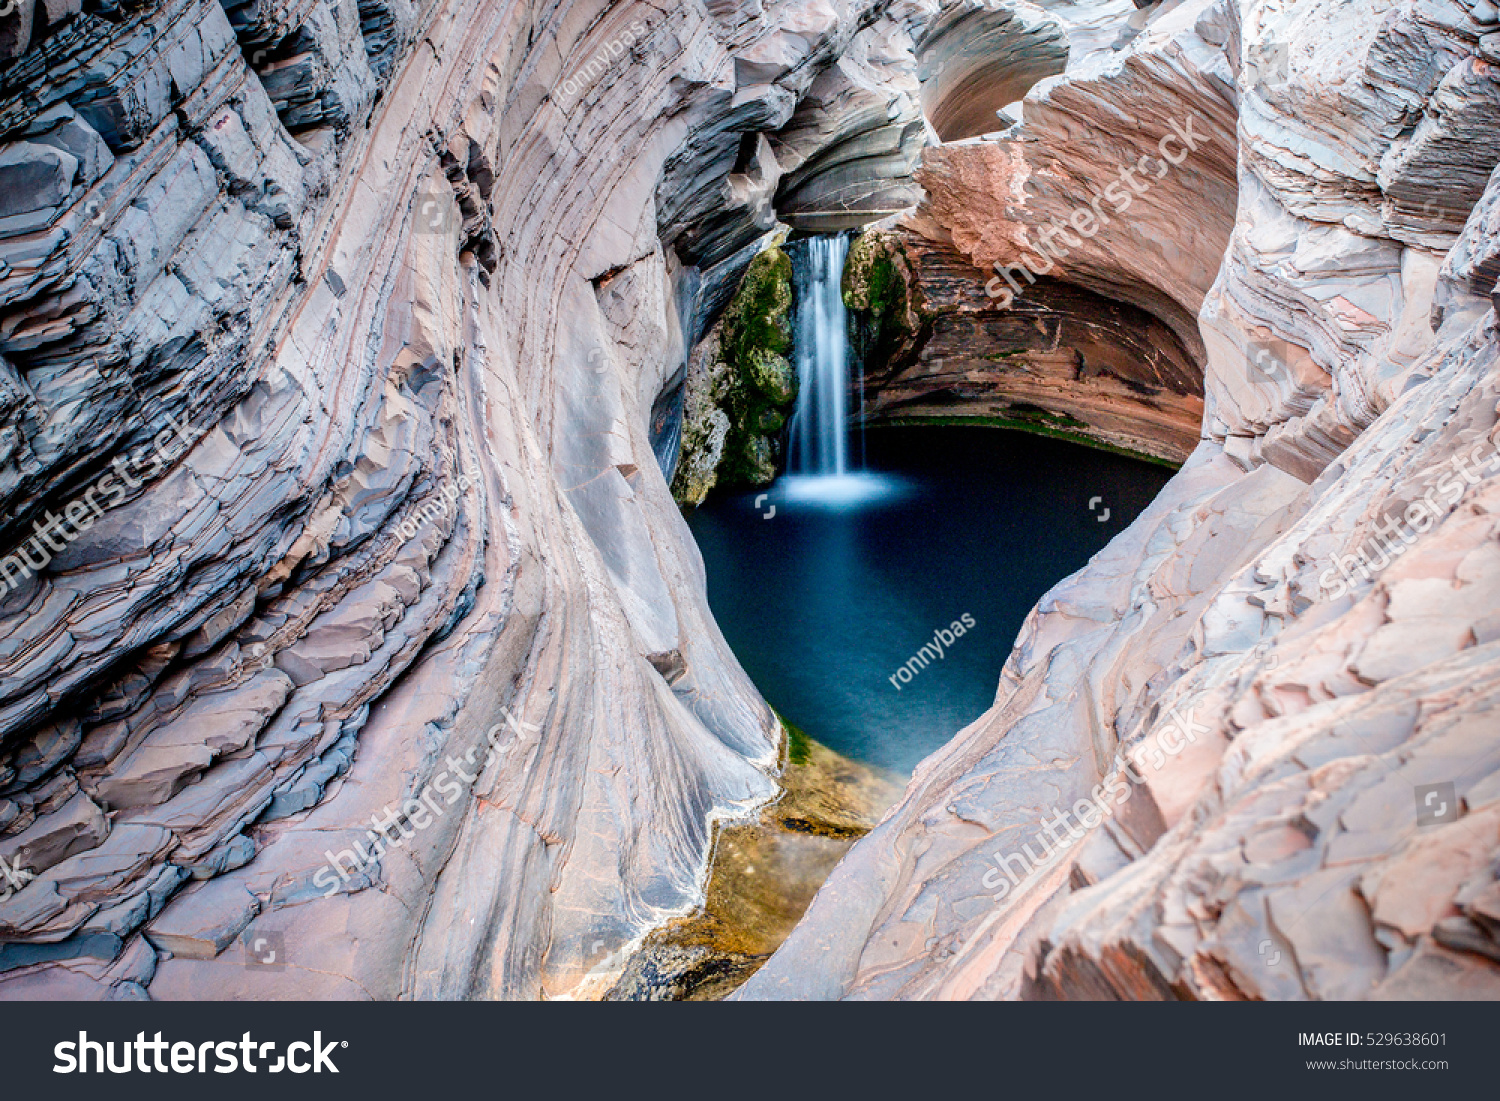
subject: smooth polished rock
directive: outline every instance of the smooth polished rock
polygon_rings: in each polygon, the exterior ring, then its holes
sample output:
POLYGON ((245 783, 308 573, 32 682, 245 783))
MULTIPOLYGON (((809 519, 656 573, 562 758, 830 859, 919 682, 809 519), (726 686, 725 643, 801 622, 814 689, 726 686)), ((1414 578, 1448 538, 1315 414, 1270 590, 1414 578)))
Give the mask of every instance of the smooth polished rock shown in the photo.
MULTIPOLYGON (((1489 270, 1500 190, 1500 146, 1476 139, 1495 93, 1470 56, 1479 38, 1452 4, 1211 4, 1186 2, 1148 17, 1125 49, 1132 61, 1073 117, 1127 126, 1110 108, 1144 74, 1182 68, 1162 83, 1179 102, 1214 88, 1238 101, 1239 188, 1227 250, 1162 275, 1151 246, 1122 244, 1109 259, 1127 296, 1152 308, 1138 287, 1160 288, 1199 318, 1206 361, 1204 439, 1158 500, 1104 552, 1040 601, 1002 675, 996 706, 919 767, 905 798, 841 863, 783 947, 739 992, 745 998, 1492 998, 1498 970, 1488 915, 1500 838, 1491 816, 1500 788, 1500 747, 1492 731, 1500 653, 1491 609, 1500 460, 1495 459, 1500 347, 1489 270), (1119 843, 1130 807, 1149 796, 1166 830, 1119 843), (1448 158, 1452 180, 1408 189, 1407 180, 1448 158)), ((1092 178, 1067 168, 1094 148, 1059 134, 1024 147, 1026 182, 1073 203, 1088 201, 1092 178)), ((1051 124, 1047 108, 1116 63, 1096 61, 1028 98, 1018 140, 1051 124)), ((952 202, 924 225, 974 226, 978 202, 952 202)), ((983 260, 992 255, 982 227, 954 241, 983 260)), ((1103 270, 1092 255, 1060 276, 1086 284, 1103 270)), ((944 188, 973 154, 944 148, 944 188)), ((1205 210, 1178 198, 1170 208, 1185 220, 1205 210)))

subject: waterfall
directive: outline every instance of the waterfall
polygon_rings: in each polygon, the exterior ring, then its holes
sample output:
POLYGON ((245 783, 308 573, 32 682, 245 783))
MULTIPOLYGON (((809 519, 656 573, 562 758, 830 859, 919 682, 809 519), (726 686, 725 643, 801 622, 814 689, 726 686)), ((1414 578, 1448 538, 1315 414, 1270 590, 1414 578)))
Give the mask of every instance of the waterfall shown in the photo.
POLYGON ((792 423, 788 468, 790 474, 820 477, 844 477, 849 471, 849 358, 846 311, 842 297, 842 275, 850 243, 846 234, 813 237, 807 241, 807 260, 794 284, 797 296, 796 355, 800 389, 792 423))
MULTIPOLYGON (((770 496, 786 504, 844 509, 861 508, 893 500, 904 491, 902 480, 896 476, 865 472, 862 428, 858 454, 850 455, 851 358, 848 337, 848 319, 842 296, 843 270, 852 240, 845 234, 811 237, 805 241, 805 262, 794 263, 794 291, 796 295, 796 367, 799 383, 797 402, 790 425, 787 476, 780 480, 770 496)), ((863 377, 861 373, 854 412, 862 412, 864 403, 863 377)))

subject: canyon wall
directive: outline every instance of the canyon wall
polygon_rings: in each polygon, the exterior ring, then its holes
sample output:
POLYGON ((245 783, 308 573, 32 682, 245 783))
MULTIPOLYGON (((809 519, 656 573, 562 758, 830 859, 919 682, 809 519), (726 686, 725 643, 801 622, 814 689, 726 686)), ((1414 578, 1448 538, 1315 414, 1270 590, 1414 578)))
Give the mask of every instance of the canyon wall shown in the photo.
POLYGON ((97 5, 21 0, 0 27, 0 813, 0 997, 565 997, 595 994, 621 969, 621 949, 701 899, 713 824, 773 798, 781 732, 708 614, 701 561, 669 490, 683 436, 689 365, 780 223, 820 230, 886 219, 870 240, 903 275, 894 298, 850 285, 881 348, 880 414, 999 416, 1034 407, 1097 439, 1187 462, 1161 498, 1095 561, 1040 602, 1004 671, 995 708, 920 767, 904 799, 844 861, 746 997, 1497 996, 1495 660, 1495 278, 1500 277, 1495 8, 1450 0, 1167 0, 1160 5, 842 0, 523 4, 313 0, 235 6, 194 0, 97 5), (1070 219, 1140 157, 1156 157, 1130 210, 1086 231, 1070 219), (1003 308, 994 269, 1031 256, 1048 268, 1003 308), (1037 78, 1016 125, 991 134, 982 120, 1037 78), (1197 147, 1170 167, 1161 142, 1191 115, 1197 147), (1076 228, 1046 266, 1032 242, 1059 221, 1076 228))
POLYGON ((908 21, 878 1, 684 5, 316 0, 250 5, 170 0, 87 10, 27 0, 1 19, 0 384, 0 512, 0 852, 18 883, 0 890, 0 997, 568 997, 619 965, 619 948, 700 900, 713 822, 771 798, 781 729, 729 653, 707 610, 701 564, 658 461, 685 359, 773 223, 778 190, 814 211, 909 204, 915 81, 884 94, 870 75, 909 45, 908 21), (849 189, 851 159, 884 158, 880 185, 849 189))
POLYGON ((845 998, 1500 998, 1500 746, 1492 718, 1500 682, 1497 390, 1496 257, 1500 247, 1500 77, 1495 6, 1450 0, 1170 0, 1148 11, 1113 65, 1121 79, 1098 81, 1098 58, 1029 95, 1022 124, 976 156, 961 147, 925 157, 926 212, 978 266, 1010 258, 1020 226, 976 204, 994 186, 964 181, 976 164, 1002 185, 1024 149, 1027 204, 1060 213, 1089 204, 1122 132, 1133 133, 1148 80, 1166 112, 1191 101, 1203 112, 1227 88, 1237 104, 1238 198, 1227 248, 1210 263, 1203 226, 1216 217, 1217 194, 1175 198, 1176 221, 1068 258, 1064 276, 1164 320, 1195 313, 1206 359, 1202 441, 1159 499, 1086 568, 1054 588, 1032 613, 1005 668, 994 708, 919 767, 903 799, 838 867, 795 932, 741 996, 845 998), (1062 132, 1057 104, 1076 104, 1062 132))
POLYGON ((1166 322, 1131 303, 1109 299, 1074 283, 1043 278, 1006 308, 985 289, 997 277, 958 252, 944 231, 928 236, 902 224, 868 231, 855 243, 853 263, 846 273, 845 300, 852 311, 857 367, 863 374, 866 423, 992 423, 1050 432, 1176 463, 1184 461, 1198 443, 1203 414, 1202 365, 1166 322))
POLYGON ((926 199, 914 213, 886 222, 869 248, 889 255, 909 301, 871 310, 859 292, 849 299, 865 329, 879 330, 863 349, 869 419, 948 420, 957 417, 1024 423, 1179 463, 1193 451, 1201 433, 1206 352, 1195 323, 1234 225, 1236 107, 1233 75, 1222 49, 1228 29, 1211 18, 1131 43, 1127 4, 1079 5, 953 4, 934 20, 918 43, 929 114, 949 141, 926 149, 917 175, 926 199), (993 108, 1033 87, 1024 102, 1024 122, 994 118, 993 108), (1072 50, 1067 79, 1057 76, 1059 43, 1072 50))

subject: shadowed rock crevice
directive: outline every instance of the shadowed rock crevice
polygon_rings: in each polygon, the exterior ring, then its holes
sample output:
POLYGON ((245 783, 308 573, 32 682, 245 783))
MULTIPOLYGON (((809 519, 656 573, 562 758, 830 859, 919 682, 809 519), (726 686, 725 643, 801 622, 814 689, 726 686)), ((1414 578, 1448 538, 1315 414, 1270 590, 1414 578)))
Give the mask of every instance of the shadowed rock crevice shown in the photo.
POLYGON ((855 243, 845 278, 845 300, 852 313, 853 345, 864 377, 865 417, 869 421, 986 422, 1036 427, 1082 440, 1173 462, 1182 462, 1197 444, 1203 409, 1200 369, 1173 330, 1141 309, 1057 280, 1041 279, 1008 309, 1001 309, 984 290, 986 275, 954 250, 906 229, 868 231, 855 243))
POLYGON ((1067 26, 1045 9, 1046 5, 983 2, 946 5, 924 29, 917 44, 923 108, 926 118, 941 141, 952 142, 1005 130, 1020 119, 1005 114, 1041 79, 1064 72, 1069 54, 1067 26))
POLYGON ((1500 85, 1476 75, 1496 10, 1490 4, 1305 2, 1294 5, 1187 0, 1144 10, 1118 56, 1081 66, 1027 101, 1024 136, 937 151, 923 160, 930 219, 975 263, 1015 262, 1018 219, 985 217, 981 202, 1000 194, 1031 228, 1090 199, 1099 150, 1155 137, 1174 111, 1193 110, 1212 138, 1145 199, 1135 241, 1101 234, 1058 265, 1057 277, 1135 304, 1178 332, 1176 309, 1196 314, 1205 362, 1202 440, 1158 500, 1101 555, 1038 602, 1002 675, 995 707, 919 768, 902 802, 844 858, 784 946, 741 990, 739 997, 1356 999, 1493 998, 1500 994, 1494 935, 1499 751, 1493 728, 1496 443, 1497 327, 1488 263, 1496 250, 1500 147, 1467 128, 1500 103, 1500 85), (1418 227, 1399 174, 1446 157, 1465 164, 1426 216, 1418 227), (1131 821, 1145 804, 1159 823, 1144 831, 1131 821))

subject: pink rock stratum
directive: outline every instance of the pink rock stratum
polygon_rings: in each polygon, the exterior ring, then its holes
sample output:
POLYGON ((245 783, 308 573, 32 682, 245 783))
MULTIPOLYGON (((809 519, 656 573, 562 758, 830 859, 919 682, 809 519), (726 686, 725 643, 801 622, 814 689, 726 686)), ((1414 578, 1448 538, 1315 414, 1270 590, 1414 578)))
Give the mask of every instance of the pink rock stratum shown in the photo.
POLYGON ((874 224, 913 312, 869 380, 876 414, 990 416, 1018 403, 1074 418, 1096 440, 1186 461, 1156 503, 1087 566, 1041 599, 1002 672, 996 706, 920 766, 900 802, 841 861, 789 938, 739 998, 1500 998, 1500 388, 1500 27, 1487 0, 1036 0, 710 0, 700 3, 353 0, 153 0, 85 13, 79 0, 24 0, 0 16, 0 976, 0 998, 557 998, 601 992, 639 939, 702 901, 714 823, 751 814, 776 795, 781 730, 709 615, 701 561, 668 484, 678 438, 724 442, 711 401, 688 433, 681 402, 719 357, 720 319, 754 256, 786 230, 874 224), (996 265, 1016 278, 1049 235, 1064 247, 1005 304, 996 265), (1133 201, 1100 226, 1074 221, 1122 180, 1133 201), (250 937, 274 937, 285 963, 252 967, 250 937))

